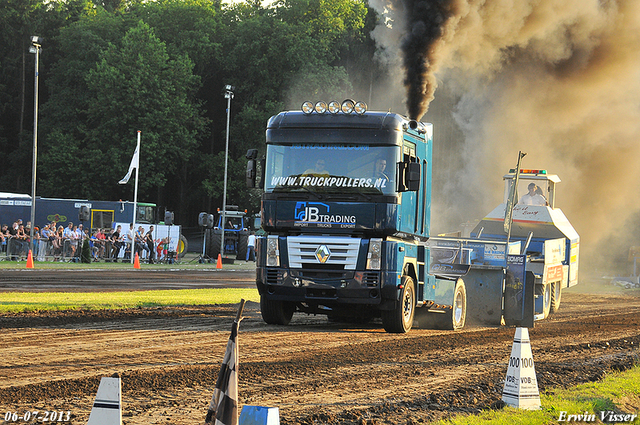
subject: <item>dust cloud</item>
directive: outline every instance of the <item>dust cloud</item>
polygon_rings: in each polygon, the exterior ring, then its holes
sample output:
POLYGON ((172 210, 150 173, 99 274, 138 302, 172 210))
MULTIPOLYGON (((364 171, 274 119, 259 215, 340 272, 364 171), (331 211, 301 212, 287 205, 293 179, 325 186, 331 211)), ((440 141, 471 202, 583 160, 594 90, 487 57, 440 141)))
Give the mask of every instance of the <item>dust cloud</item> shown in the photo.
MULTIPOLYGON (((640 2, 633 0, 506 0, 388 1, 377 0, 371 4, 389 25, 381 25, 373 34, 382 52, 415 52, 405 47, 416 45, 415 37, 426 34, 421 54, 401 61, 407 91, 405 102, 410 116, 434 122, 435 134, 434 160, 434 229, 445 231, 458 227, 462 221, 481 218, 502 201, 502 175, 515 166, 518 150, 528 153, 522 164, 524 168, 543 168, 562 178, 555 201, 581 236, 582 259, 602 260, 606 253, 625 257, 630 245, 640 245, 640 231, 627 223, 636 223, 640 207, 640 37, 640 2), (442 12, 433 21, 433 16, 423 16, 435 7, 442 12), (421 33, 419 28, 426 23, 440 26, 421 33), (423 67, 419 71, 407 69, 413 63, 423 67), (448 114, 433 110, 434 106, 447 109, 448 114), (415 84, 411 76, 422 74, 415 84), (460 137, 443 138, 456 132, 460 137), (435 100, 429 109, 433 94, 435 100)), ((399 66, 399 59, 388 60, 389 66, 399 66)))

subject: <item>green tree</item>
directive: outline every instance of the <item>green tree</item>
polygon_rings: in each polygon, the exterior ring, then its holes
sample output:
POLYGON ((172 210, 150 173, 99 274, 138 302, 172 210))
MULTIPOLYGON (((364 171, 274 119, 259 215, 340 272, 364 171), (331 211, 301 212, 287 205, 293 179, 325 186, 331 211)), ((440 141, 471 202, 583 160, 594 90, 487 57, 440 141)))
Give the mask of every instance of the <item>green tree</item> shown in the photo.
MULTIPOLYGON (((89 142, 88 135, 89 131, 88 111, 96 100, 96 92, 89 89, 86 78, 109 47, 120 42, 131 23, 122 15, 109 13, 99 7, 79 20, 60 30, 60 35, 54 40, 58 47, 58 59, 53 65, 49 75, 48 86, 51 93, 46 103, 42 104, 40 121, 39 178, 39 192, 42 196, 57 197, 80 197, 90 199, 118 199, 121 195, 114 186, 105 186, 105 174, 113 168, 112 161, 120 158, 118 150, 106 151, 100 146, 89 142)), ((129 156, 134 149, 129 149, 129 156)))
POLYGON ((186 180, 189 161, 196 152, 205 123, 200 114, 198 103, 194 97, 199 82, 192 72, 193 64, 186 55, 170 58, 164 43, 157 39, 147 24, 141 22, 126 33, 120 46, 111 45, 105 52, 95 70, 90 71, 86 79, 88 87, 97 96, 88 111, 89 130, 87 140, 107 152, 112 151, 115 158, 120 158, 120 174, 124 175, 128 166, 136 130, 141 130, 145 138, 141 152, 141 178, 139 184, 140 191, 149 195, 157 190, 159 202, 163 200, 163 190, 169 179, 176 179, 179 184, 178 205, 182 205, 186 195, 186 180), (120 152, 114 152, 114 145, 120 152))
POLYGON ((31 185, 31 158, 33 134, 33 99, 34 55, 28 53, 31 35, 44 38, 43 49, 40 59, 39 94, 40 104, 46 100, 48 92, 46 82, 50 64, 56 55, 56 46, 53 40, 61 27, 77 20, 87 10, 87 0, 2 0, 0 4, 0 78, 0 157, 9 158, 11 166, 0 168, 0 186, 7 191, 27 192, 31 185))
MULTIPOLYGON (((148 25, 140 20, 118 40, 117 34, 107 33, 105 50, 92 49, 89 55, 98 54, 98 59, 91 69, 85 69, 93 60, 87 58, 68 68, 58 67, 61 76, 78 71, 83 77, 75 88, 72 83, 65 87, 70 91, 55 99, 66 106, 64 114, 69 114, 74 120, 65 122, 58 119, 50 124, 49 149, 46 156, 51 170, 56 163, 66 165, 47 176, 49 184, 80 196, 98 199, 106 197, 132 199, 132 186, 121 187, 117 183, 127 171, 135 145, 137 130, 142 132, 139 190, 139 199, 162 201, 168 189, 176 189, 169 202, 173 206, 180 206, 185 196, 189 163, 197 148, 206 123, 200 113, 199 105, 194 96, 199 84, 198 78, 192 74, 193 64, 187 56, 170 57, 165 44, 158 39, 148 25), (75 99, 78 103, 74 108, 68 104, 75 99)), ((127 26, 127 21, 106 13, 97 28, 107 31, 108 22, 117 24, 109 28, 122 28, 127 26)), ((99 40, 99 31, 78 31, 89 39, 99 40)), ((68 64, 74 61, 70 59, 63 62, 68 64)))

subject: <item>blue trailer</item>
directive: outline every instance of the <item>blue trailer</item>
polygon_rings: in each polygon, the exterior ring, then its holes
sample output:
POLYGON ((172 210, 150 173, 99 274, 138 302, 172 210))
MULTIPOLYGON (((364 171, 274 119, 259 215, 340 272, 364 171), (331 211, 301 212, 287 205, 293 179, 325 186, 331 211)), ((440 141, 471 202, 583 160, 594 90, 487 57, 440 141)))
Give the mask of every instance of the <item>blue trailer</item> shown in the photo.
MULTIPOLYGON (((533 263, 521 240, 508 241, 504 234, 470 238, 431 237, 431 195, 433 128, 431 124, 414 121, 390 112, 366 112, 366 105, 347 100, 342 105, 306 102, 302 111, 283 112, 268 120, 266 135, 266 156, 262 167, 257 167, 257 150, 248 151, 247 184, 252 188, 256 185, 258 168, 262 169, 261 225, 266 234, 257 238, 256 284, 260 294, 262 319, 269 324, 287 325, 296 311, 312 314, 326 314, 330 320, 365 321, 379 316, 387 332, 403 333, 410 330, 416 319, 422 327, 461 329, 468 323, 533 325, 536 299, 534 289, 539 278, 530 269, 533 263)), ((559 262, 564 267, 568 260, 557 255, 559 262)))

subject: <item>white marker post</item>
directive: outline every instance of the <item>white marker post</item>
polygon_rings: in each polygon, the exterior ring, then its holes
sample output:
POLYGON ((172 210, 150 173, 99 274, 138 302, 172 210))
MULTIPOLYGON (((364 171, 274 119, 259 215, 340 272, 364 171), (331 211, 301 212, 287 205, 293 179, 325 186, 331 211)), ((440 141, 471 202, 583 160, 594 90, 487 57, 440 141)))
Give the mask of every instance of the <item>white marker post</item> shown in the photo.
POLYGON ((509 406, 523 409, 534 410, 541 408, 541 404, 530 343, 528 329, 518 327, 516 330, 502 396, 502 400, 509 406))
POLYGON ((122 425, 121 397, 121 383, 120 378, 102 377, 92 409, 88 420, 87 425, 122 425))

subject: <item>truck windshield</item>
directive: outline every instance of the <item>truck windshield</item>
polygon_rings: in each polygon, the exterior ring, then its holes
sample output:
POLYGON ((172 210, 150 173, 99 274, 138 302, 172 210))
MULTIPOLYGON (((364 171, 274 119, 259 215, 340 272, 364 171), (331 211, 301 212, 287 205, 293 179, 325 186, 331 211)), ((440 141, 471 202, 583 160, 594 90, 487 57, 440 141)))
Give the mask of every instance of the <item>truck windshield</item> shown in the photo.
POLYGON ((338 193, 395 194, 395 170, 399 155, 399 146, 388 146, 317 144, 299 144, 290 146, 271 145, 267 147, 265 192, 299 192, 310 191, 316 193, 338 193))

